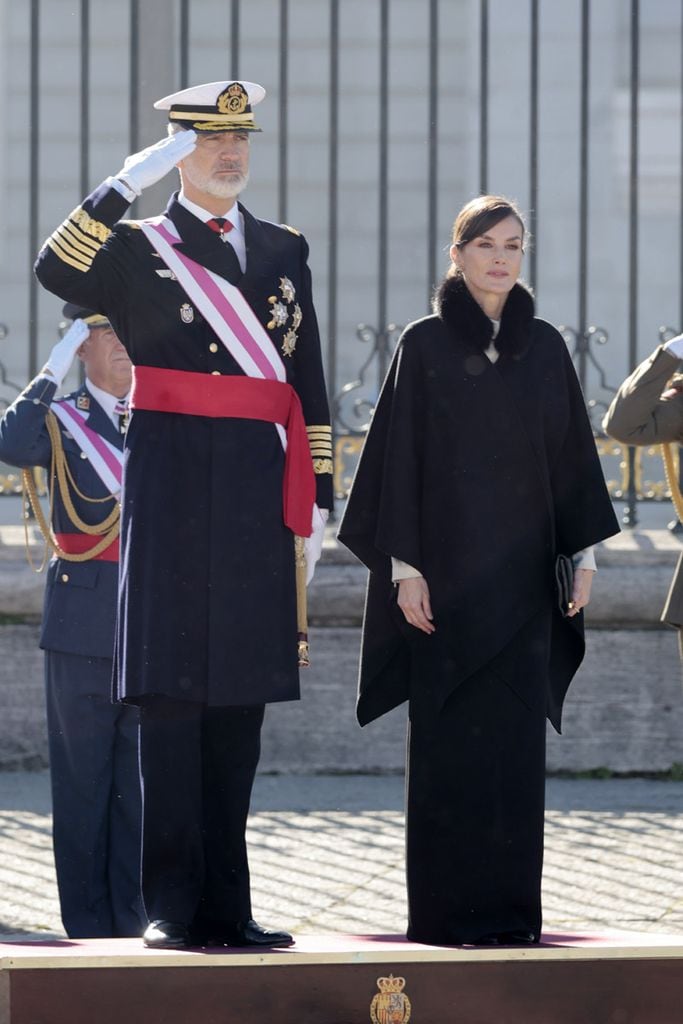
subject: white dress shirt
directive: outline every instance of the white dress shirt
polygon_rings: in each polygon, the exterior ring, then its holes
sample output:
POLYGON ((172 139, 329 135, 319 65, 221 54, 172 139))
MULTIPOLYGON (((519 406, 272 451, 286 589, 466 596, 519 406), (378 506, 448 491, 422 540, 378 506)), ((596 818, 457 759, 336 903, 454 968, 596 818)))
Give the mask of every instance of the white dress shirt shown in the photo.
MULTIPOLYGON (((235 200, 229 211, 220 216, 231 223, 233 229, 221 236, 224 243, 232 245, 243 273, 246 269, 246 243, 244 229, 244 218, 235 200)), ((219 216, 208 211, 187 198, 181 188, 177 201, 204 223, 219 216)))
POLYGON ((104 410, 118 431, 120 422, 119 417, 119 413, 115 411, 115 407, 119 402, 127 404, 128 402, 129 394, 120 398, 104 390, 93 384, 93 382, 86 378, 85 385, 88 391, 104 410))

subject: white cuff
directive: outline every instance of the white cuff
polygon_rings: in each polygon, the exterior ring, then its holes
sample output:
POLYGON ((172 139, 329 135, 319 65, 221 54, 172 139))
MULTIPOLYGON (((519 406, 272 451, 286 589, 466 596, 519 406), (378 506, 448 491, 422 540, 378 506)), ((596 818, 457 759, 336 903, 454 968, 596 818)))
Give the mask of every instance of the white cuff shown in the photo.
POLYGON ((128 203, 132 203, 141 193, 136 191, 135 189, 120 177, 108 177, 105 183, 111 188, 115 189, 128 203))
POLYGON ((595 556, 594 547, 591 546, 583 550, 575 553, 572 558, 575 570, 580 569, 590 570, 596 572, 597 566, 595 556))
POLYGON ((392 582, 397 582, 403 579, 418 578, 422 578, 422 573, 407 563, 393 557, 391 558, 392 568, 392 582))

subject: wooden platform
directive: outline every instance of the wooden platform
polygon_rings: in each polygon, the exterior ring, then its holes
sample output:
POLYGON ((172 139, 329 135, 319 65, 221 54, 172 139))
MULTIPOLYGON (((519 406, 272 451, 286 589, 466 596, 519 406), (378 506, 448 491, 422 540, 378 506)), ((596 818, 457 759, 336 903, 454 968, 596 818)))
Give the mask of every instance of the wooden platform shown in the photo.
POLYGON ((608 933, 597 935, 545 935, 541 946, 529 948, 441 948, 413 944, 398 936, 302 936, 291 949, 258 952, 216 949, 177 952, 144 950, 140 940, 34 941, 0 945, 0 1024, 303 1024, 489 1024, 680 1024, 683 1020, 683 935, 608 933))

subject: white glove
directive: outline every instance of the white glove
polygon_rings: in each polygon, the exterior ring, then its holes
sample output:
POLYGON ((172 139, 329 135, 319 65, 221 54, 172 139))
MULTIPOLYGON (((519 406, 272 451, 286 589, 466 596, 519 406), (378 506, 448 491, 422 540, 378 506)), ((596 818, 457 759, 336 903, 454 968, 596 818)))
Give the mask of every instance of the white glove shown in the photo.
POLYGON ((310 537, 304 538, 304 547, 306 559, 307 573, 306 582, 307 586, 312 580, 317 562, 321 556, 326 524, 329 516, 329 510, 318 508, 317 504, 314 504, 313 509, 312 525, 313 531, 310 537))
POLYGON ((680 359, 683 358, 683 335, 679 335, 672 338, 664 344, 664 349, 673 356, 680 359))
POLYGON ((87 324, 81 319, 75 319, 71 326, 59 342, 55 344, 43 369, 42 373, 47 373, 55 379, 58 385, 61 385, 71 366, 77 351, 90 334, 90 330, 87 324))
POLYGON ((184 130, 164 138, 155 144, 137 153, 127 157, 122 168, 115 177, 126 184, 139 196, 144 189, 154 184, 165 176, 175 166, 196 148, 196 133, 192 130, 184 130))

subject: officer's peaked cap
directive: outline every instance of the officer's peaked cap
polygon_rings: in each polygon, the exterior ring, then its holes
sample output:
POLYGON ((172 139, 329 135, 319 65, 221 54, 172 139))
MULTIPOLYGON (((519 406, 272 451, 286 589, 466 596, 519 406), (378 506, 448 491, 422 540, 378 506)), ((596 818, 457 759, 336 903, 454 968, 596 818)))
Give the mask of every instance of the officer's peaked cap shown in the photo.
POLYGON ((200 132, 245 131, 257 132, 262 130, 254 122, 252 108, 265 97, 265 89, 258 84, 246 81, 221 81, 208 83, 185 89, 162 98, 154 104, 155 109, 168 111, 168 120, 200 132))

